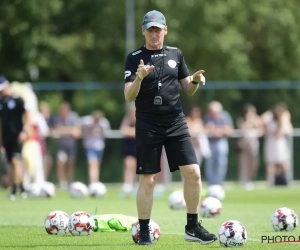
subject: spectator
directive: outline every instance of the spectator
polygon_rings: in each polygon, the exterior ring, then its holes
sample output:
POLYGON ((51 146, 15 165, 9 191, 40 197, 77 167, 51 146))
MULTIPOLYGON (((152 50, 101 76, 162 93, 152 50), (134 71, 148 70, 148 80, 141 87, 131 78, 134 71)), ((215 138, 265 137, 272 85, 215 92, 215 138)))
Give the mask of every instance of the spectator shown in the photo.
POLYGON ((55 122, 54 128, 52 134, 58 138, 57 153, 57 175, 60 187, 63 190, 67 190, 69 185, 74 179, 74 167, 75 159, 76 155, 77 145, 76 139, 80 136, 80 123, 79 118, 76 112, 72 111, 69 103, 64 102, 60 107, 58 116, 56 117, 55 122))
POLYGON ((7 188, 10 186, 11 173, 11 169, 8 168, 8 164, 7 164, 5 155, 5 151, 4 147, 1 146, 0 149, 0 187, 7 188))
POLYGON ((54 116, 51 115, 51 112, 49 104, 46 102, 41 102, 39 108, 41 113, 45 119, 49 129, 49 133, 45 136, 44 141, 44 146, 46 151, 44 159, 45 173, 45 178, 47 179, 52 169, 53 161, 53 159, 49 150, 50 144, 50 138, 52 129, 55 121, 54 116))
POLYGON ((238 118, 237 122, 237 126, 241 133, 241 138, 237 139, 237 144, 239 164, 239 179, 246 190, 250 190, 253 189, 253 185, 252 181, 256 176, 258 168, 259 158, 259 139, 257 139, 263 135, 263 126, 261 118, 257 115, 256 108, 251 104, 246 104, 243 109, 243 113, 242 117, 238 118))
POLYGON ((11 193, 9 197, 11 200, 15 200, 17 191, 20 191, 22 198, 26 198, 27 195, 23 186, 23 178, 22 167, 21 150, 23 142, 27 139, 28 135, 28 130, 30 126, 30 114, 25 108, 24 102, 21 98, 14 95, 13 94, 10 83, 4 76, 0 76, 0 84, 1 100, 0 98, 1 137, 2 141, 1 144, 5 150, 6 160, 10 163, 12 168, 13 182, 11 193), (23 123, 23 118, 26 120, 23 123))
POLYGON ((203 159, 209 157, 211 153, 210 150, 207 137, 205 133, 204 124, 201 115, 201 110, 199 107, 195 106, 190 109, 189 115, 186 118, 186 120, 192 140, 195 151, 199 166, 201 166, 203 159))
POLYGON ((109 121, 105 118, 103 112, 99 110, 94 110, 91 115, 82 117, 82 123, 81 123, 83 143, 85 150, 88 163, 89 183, 99 182, 100 178, 100 169, 105 147, 105 135, 108 134, 111 128, 109 121))
POLYGON ((205 174, 209 185, 222 185, 222 184, 226 177, 228 164, 228 156, 229 150, 228 141, 227 137, 231 135, 233 131, 233 126, 232 119, 230 115, 227 111, 223 110, 222 104, 217 101, 213 101, 209 103, 208 109, 208 113, 205 115, 204 120, 205 128, 209 136, 209 142, 211 153, 211 157, 207 158, 205 166, 205 174))
POLYGON ((122 190, 125 194, 126 198, 127 196, 128 198, 133 190, 133 188, 136 178, 136 150, 135 127, 136 122, 135 111, 135 106, 130 106, 122 121, 120 128, 121 133, 125 136, 123 143, 123 147, 124 169, 124 181, 123 185, 122 190))
POLYGON ((267 166, 266 171, 266 176, 268 184, 272 187, 275 183, 276 174, 282 174, 281 178, 285 179, 284 182, 287 182, 286 175, 289 169, 290 155, 290 150, 289 145, 287 140, 287 136, 291 134, 293 126, 291 122, 290 113, 284 103, 279 103, 270 111, 265 112, 262 116, 264 122, 265 128, 265 140, 264 151, 265 161, 267 166))

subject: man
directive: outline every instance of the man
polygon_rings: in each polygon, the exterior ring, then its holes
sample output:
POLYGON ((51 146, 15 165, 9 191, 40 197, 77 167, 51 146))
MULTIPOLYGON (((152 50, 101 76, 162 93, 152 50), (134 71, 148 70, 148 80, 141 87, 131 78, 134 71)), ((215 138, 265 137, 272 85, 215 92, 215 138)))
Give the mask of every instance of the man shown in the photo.
POLYGON ((164 145, 168 160, 170 171, 180 170, 184 178, 184 195, 187 206, 187 224, 185 228, 185 240, 199 242, 203 244, 211 243, 217 239, 215 235, 208 233, 198 221, 198 208, 201 192, 201 181, 199 168, 192 143, 179 98, 178 80, 184 92, 189 95, 193 95, 196 91, 200 82, 205 83, 205 78, 202 74, 205 70, 200 70, 190 76, 181 51, 177 48, 164 45, 164 37, 167 33, 166 21, 164 15, 158 11, 154 10, 149 12, 144 16, 142 30, 146 44, 127 56, 125 68, 125 87, 124 91, 125 99, 129 102, 135 100, 136 112, 137 174, 139 174, 139 185, 136 200, 141 233, 138 244, 143 245, 151 244, 149 233, 149 223, 153 202, 153 191, 160 168, 161 151, 164 145))
POLYGON ((65 191, 68 190, 68 185, 73 182, 74 176, 74 168, 77 146, 76 140, 81 134, 79 117, 76 112, 72 111, 69 103, 65 102, 60 105, 59 113, 55 120, 54 125, 52 132, 54 136, 58 137, 57 152, 57 175, 60 186, 60 189, 65 191))
POLYGON ((211 152, 211 157, 206 159, 205 170, 205 174, 209 185, 222 185, 222 184, 226 177, 227 172, 228 158, 229 149, 228 142, 228 136, 232 135, 233 129, 233 124, 232 119, 230 115, 227 111, 223 110, 221 103, 217 101, 213 101, 209 103, 208 109, 208 113, 204 117, 204 122, 206 131, 209 136, 209 144, 211 152))
POLYGON ((82 117, 81 120, 81 126, 83 142, 83 145, 85 149, 88 163, 89 183, 99 182, 100 178, 100 170, 104 152, 105 148, 105 136, 110 132, 111 128, 110 123, 106 117, 105 119, 103 112, 99 110, 94 110, 91 115, 82 117))
POLYGON ((26 198, 27 196, 22 183, 23 177, 22 169, 21 152, 21 144, 27 139, 29 128, 26 124, 29 124, 29 113, 25 109, 24 101, 20 98, 14 95, 13 94, 9 81, 3 76, 0 76, 0 89, 1 97, 0 102, 1 134, 2 143, 5 150, 6 157, 7 161, 11 164, 12 169, 13 181, 12 189, 11 193, 9 197, 11 200, 15 200, 17 191, 21 191, 21 197, 26 198), (25 117, 25 122, 23 125, 23 117, 25 117))

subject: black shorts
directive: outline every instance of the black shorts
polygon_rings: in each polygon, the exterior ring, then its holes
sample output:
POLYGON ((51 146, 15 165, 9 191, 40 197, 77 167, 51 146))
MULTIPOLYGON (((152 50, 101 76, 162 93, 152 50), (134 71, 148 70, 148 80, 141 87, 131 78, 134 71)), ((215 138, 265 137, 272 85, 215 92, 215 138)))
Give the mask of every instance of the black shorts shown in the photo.
POLYGON ((20 144, 19 143, 17 138, 15 138, 8 142, 3 142, 3 145, 5 149, 6 157, 8 162, 11 163, 13 157, 14 158, 21 158, 21 152, 22 148, 20 144))
MULTIPOLYGON (((142 124, 136 128, 137 158, 137 167, 136 174, 153 174, 157 173, 161 171, 160 162, 161 164, 161 158, 162 148, 164 145, 166 153, 170 170, 172 172, 179 170, 179 166, 194 164, 198 164, 194 149, 190 135, 185 121, 184 119, 179 121, 170 128, 170 127, 163 131, 161 126, 156 127, 154 126, 150 129, 144 129, 142 124)), ((144 123, 140 121, 139 123, 144 123)))

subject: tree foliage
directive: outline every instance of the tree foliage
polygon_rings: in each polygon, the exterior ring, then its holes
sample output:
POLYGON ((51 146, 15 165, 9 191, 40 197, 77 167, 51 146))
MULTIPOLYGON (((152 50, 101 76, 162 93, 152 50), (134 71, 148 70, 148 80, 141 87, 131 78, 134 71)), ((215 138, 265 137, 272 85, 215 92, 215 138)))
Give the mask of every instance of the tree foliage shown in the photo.
MULTIPOLYGON (((155 9, 164 13, 167 19, 168 33, 165 39, 166 44, 181 48, 191 73, 199 69, 204 69, 208 85, 210 81, 247 81, 286 81, 299 81, 300 77, 300 25, 299 0, 221 0, 184 0, 180 1, 170 0, 135 0, 135 48, 144 44, 144 38, 141 33, 142 19, 146 12, 155 9)), ((46 82, 62 82, 66 85, 70 82, 109 82, 113 84, 122 82, 126 52, 126 4, 126 0, 71 0, 53 0, 49 1, 37 0, 1 0, 0 5, 0 73, 12 80, 46 82)), ((207 91, 203 88, 193 98, 182 96, 186 108, 195 103, 199 104, 204 110, 208 100, 219 99, 235 118, 239 113, 244 102, 251 102, 258 107, 259 112, 263 112, 276 102, 283 101, 289 105, 296 128, 300 123, 300 117, 294 104, 300 94, 299 90, 263 91, 258 90, 244 91, 239 90, 207 91)), ((82 90, 75 92, 65 92, 62 98, 78 99, 73 104, 80 113, 87 113, 87 106, 103 109, 111 120, 114 128, 118 128, 124 109, 124 100, 121 92, 115 93, 111 92, 94 93, 93 97, 82 90)), ((42 93, 42 97, 55 104, 58 96, 42 93)))

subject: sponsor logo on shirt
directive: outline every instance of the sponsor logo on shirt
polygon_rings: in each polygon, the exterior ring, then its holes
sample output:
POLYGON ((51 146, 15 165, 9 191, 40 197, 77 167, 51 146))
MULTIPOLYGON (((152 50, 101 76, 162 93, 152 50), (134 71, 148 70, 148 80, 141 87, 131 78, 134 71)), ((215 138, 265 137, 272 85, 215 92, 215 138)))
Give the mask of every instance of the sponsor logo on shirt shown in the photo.
POLYGON ((123 73, 125 74, 124 79, 125 79, 131 75, 131 71, 127 70, 123 73))
POLYGON ((134 56, 142 52, 143 51, 139 50, 137 51, 132 53, 133 57, 134 56))

